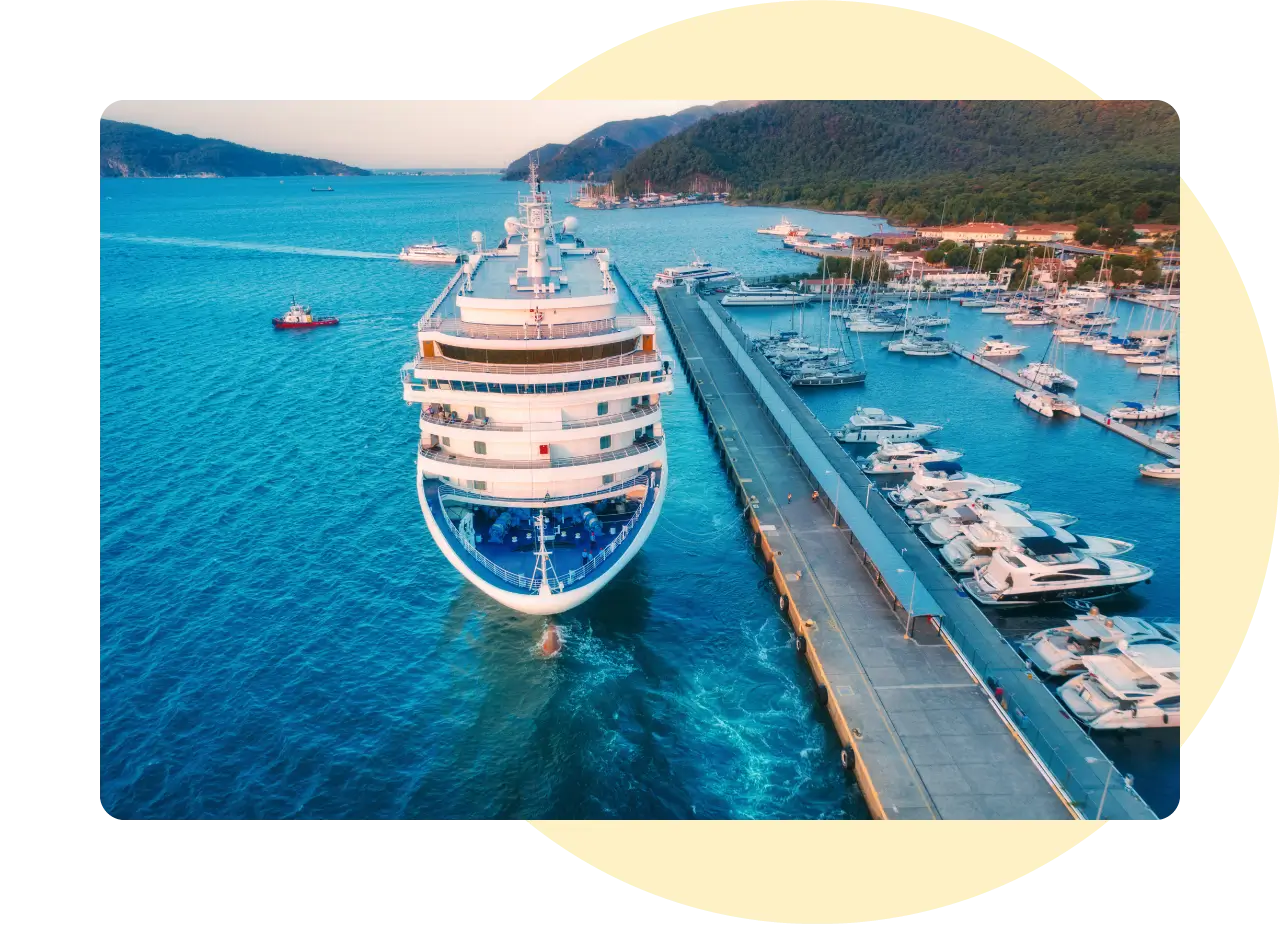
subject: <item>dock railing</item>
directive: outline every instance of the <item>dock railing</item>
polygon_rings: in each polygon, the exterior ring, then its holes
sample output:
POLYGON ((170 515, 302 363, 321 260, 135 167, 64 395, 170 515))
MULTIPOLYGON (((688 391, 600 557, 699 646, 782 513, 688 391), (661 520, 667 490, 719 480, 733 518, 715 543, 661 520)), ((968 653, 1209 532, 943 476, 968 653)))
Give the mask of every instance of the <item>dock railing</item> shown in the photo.
POLYGON ((1124 785, 1124 778, 983 613, 946 574, 939 563, 795 393, 768 363, 756 361, 759 354, 750 338, 728 312, 698 297, 699 307, 774 420, 779 431, 833 505, 849 531, 849 539, 904 614, 908 628, 916 620, 929 619, 975 675, 1005 719, 1064 794, 1074 812, 1082 818, 1135 819, 1152 819, 1156 816, 1139 795, 1124 785), (938 589, 944 600, 935 598, 927 586, 938 589), (940 590, 950 585, 950 595, 940 590))

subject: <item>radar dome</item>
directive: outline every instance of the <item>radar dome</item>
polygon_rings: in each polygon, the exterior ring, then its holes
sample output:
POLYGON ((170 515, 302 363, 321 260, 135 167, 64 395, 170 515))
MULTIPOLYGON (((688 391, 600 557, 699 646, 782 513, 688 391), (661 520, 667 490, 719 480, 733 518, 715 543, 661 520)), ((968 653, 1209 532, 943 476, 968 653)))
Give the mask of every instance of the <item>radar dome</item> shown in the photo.
POLYGON ((477 230, 471 233, 470 238, 472 243, 478 246, 482 244, 484 239, 483 233, 477 230))
POLYGON ((574 216, 568 216, 563 221, 564 232, 571 235, 578 227, 578 219, 574 216))
POLYGON ((504 223, 504 229, 508 235, 515 235, 519 230, 519 221, 514 217, 508 217, 504 223))

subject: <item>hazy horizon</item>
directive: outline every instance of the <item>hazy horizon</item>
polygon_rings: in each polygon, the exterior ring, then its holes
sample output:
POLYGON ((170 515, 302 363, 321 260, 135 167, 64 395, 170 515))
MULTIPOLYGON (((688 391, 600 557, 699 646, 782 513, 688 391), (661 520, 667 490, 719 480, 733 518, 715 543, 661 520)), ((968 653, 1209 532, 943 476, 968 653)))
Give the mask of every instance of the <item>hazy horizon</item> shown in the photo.
POLYGON ((108 106, 101 118, 144 125, 170 132, 215 138, 269 151, 329 159, 370 170, 502 168, 531 149, 553 142, 566 143, 604 122, 674 113, 687 107, 717 102, 701 100, 483 101, 119 101, 108 106))

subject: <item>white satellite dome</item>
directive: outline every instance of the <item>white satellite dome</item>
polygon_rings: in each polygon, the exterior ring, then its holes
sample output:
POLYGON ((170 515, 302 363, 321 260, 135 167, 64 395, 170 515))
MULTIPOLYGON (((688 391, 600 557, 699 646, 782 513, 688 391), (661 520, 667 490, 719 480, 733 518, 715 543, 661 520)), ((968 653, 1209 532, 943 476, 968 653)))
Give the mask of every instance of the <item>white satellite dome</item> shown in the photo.
POLYGON ((483 244, 484 236, 482 232, 478 230, 471 232, 470 239, 474 245, 479 246, 483 244))
POLYGON ((577 217, 573 216, 568 216, 563 221, 564 232, 571 235, 577 228, 579 223, 577 217))
POLYGON ((508 235, 514 235, 519 231, 520 225, 519 221, 514 217, 508 217, 504 222, 504 229, 508 235))

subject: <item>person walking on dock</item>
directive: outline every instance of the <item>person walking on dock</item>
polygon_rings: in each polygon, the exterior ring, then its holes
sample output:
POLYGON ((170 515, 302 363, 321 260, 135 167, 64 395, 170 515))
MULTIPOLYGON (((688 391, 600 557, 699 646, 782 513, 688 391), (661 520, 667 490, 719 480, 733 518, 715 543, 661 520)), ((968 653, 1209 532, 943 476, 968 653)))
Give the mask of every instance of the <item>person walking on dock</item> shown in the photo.
POLYGON ((816 489, 812 492, 811 499, 813 502, 817 502, 819 499, 819 493, 816 489))
POLYGON ((789 492, 787 495, 787 502, 791 504, 792 498, 792 494, 789 492))

